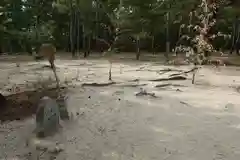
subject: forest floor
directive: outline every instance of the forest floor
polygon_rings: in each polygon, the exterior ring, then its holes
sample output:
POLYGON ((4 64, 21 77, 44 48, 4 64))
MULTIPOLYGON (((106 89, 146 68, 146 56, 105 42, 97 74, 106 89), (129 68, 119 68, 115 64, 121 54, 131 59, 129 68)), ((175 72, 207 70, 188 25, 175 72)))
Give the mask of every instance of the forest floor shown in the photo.
MULTIPOLYGON (((62 122, 63 129, 50 139, 64 144, 64 150, 55 159, 80 160, 187 160, 239 160, 240 154, 240 141, 238 141, 240 133, 240 72, 238 67, 222 67, 216 68, 209 66, 204 66, 197 72, 195 85, 191 84, 192 74, 182 74, 180 70, 189 71, 193 66, 164 66, 160 62, 121 60, 115 60, 113 64, 112 77, 115 83, 103 86, 93 83, 108 84, 108 70, 109 64, 107 60, 91 58, 86 60, 72 60, 63 58, 56 60, 58 74, 63 85, 68 86, 68 107, 71 114, 71 120, 62 122), (186 80, 165 80, 172 75, 180 73, 186 80), (141 88, 145 89, 150 95, 135 95, 140 92, 141 88)), ((35 62, 28 60, 24 61, 20 58, 10 59, 0 62, 1 71, 0 84, 2 94, 13 100, 13 94, 20 99, 29 100, 32 95, 33 102, 24 110, 34 112, 35 103, 43 93, 37 96, 29 90, 35 90, 40 82, 50 85, 53 74, 48 68, 43 68, 47 61, 35 62), (28 90, 28 94, 14 94, 18 92, 24 92, 28 90), (18 67, 14 62, 19 61, 18 67)), ((6 121, 0 124, 0 159, 29 159, 29 149, 25 145, 26 139, 29 138, 34 127, 34 116, 29 113, 23 117, 11 117, 17 121, 6 121)), ((43 154, 41 159, 46 159, 49 155, 43 154)), ((47 96, 51 92, 44 92, 47 96)))

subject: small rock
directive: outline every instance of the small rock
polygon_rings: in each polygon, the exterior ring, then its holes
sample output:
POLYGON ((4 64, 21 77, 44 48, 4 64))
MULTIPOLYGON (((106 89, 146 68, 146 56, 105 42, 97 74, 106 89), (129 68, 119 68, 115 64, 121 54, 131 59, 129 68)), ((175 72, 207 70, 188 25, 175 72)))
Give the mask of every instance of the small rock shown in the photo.
POLYGON ((48 152, 53 154, 57 154, 63 151, 64 150, 64 146, 60 144, 55 145, 57 146, 53 146, 53 147, 48 149, 48 152))
POLYGON ((48 153, 57 154, 62 151, 64 150, 64 148, 63 144, 58 144, 58 143, 47 140, 40 139, 33 137, 29 139, 26 142, 26 146, 27 146, 31 148, 35 148, 36 150, 43 151, 47 151, 48 153))

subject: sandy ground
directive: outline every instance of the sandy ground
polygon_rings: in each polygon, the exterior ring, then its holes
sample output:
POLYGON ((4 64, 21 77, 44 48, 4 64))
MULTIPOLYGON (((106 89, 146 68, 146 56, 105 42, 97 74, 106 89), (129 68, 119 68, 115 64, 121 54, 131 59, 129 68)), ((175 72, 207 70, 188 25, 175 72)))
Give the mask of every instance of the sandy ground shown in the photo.
MULTIPOLYGON (((70 121, 62 122, 63 127, 60 132, 50 139, 64 144, 65 150, 58 155, 55 159, 78 160, 198 160, 239 160, 240 154, 240 103, 239 94, 237 89, 240 84, 239 72, 237 68, 223 67, 219 69, 214 69, 210 67, 205 67, 199 70, 197 74, 197 80, 195 85, 191 85, 191 75, 188 75, 188 79, 183 81, 176 81, 152 82, 148 80, 165 77, 177 72, 158 73, 158 71, 163 69, 170 68, 189 70, 190 66, 175 67, 171 66, 162 66, 156 63, 146 62, 137 63, 125 62, 113 63, 113 79, 117 84, 106 87, 81 87, 81 83, 92 82, 107 82, 108 78, 108 62, 104 60, 57 60, 58 74, 62 82, 75 85, 69 89, 68 97, 69 95, 68 104, 72 117, 70 121), (146 91, 155 93, 156 97, 140 96, 135 96, 136 93, 140 91, 140 87, 146 89, 146 91), (154 86, 163 84, 169 84, 168 86, 158 88, 154 86), (138 82, 132 81, 139 78, 138 82)), ((28 154, 30 149, 25 146, 26 139, 29 138, 34 127, 34 117, 21 121, 17 121, 6 123, 0 125, 0 159, 29 159, 28 154)), ((15 63, 7 63, 1 62, 0 66, 1 70, 0 84, 4 95, 12 94, 8 90, 15 84, 23 88, 28 84, 41 78, 46 79, 52 76, 52 71, 39 69, 47 62, 27 62, 21 63, 18 69, 15 63)), ((41 159, 49 159, 47 154, 43 154, 41 159)))

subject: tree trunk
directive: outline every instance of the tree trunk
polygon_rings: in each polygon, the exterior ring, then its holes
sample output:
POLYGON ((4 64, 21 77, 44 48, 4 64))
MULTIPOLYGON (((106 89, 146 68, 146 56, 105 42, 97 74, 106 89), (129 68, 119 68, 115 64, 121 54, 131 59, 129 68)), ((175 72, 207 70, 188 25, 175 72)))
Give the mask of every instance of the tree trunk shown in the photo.
POLYGON ((84 54, 84 58, 88 57, 87 56, 86 42, 85 30, 85 26, 83 23, 82 28, 82 34, 83 32, 82 41, 84 54))
POLYGON ((139 35, 136 40, 136 60, 140 60, 140 40, 139 35))
POLYGON ((230 52, 231 55, 233 51, 236 50, 236 54, 239 55, 240 55, 239 50, 240 45, 239 38, 240 34, 239 27, 238 17, 237 16, 234 22, 233 29, 232 38, 233 36, 231 49, 230 52))
MULTIPOLYGON (((209 10, 208 5, 208 1, 206 0, 202 0, 205 5, 204 8, 204 13, 206 16, 204 18, 204 25, 203 32, 200 32, 200 39, 202 39, 202 41, 207 41, 207 35, 206 37, 209 27, 209 16, 208 14, 209 10)), ((207 57, 209 57, 209 53, 205 51, 204 54, 204 59, 207 57)))
POLYGON ((99 12, 98 14, 100 4, 97 2, 96 6, 95 19, 95 35, 93 36, 96 36, 92 38, 94 38, 94 44, 95 48, 93 49, 98 49, 97 46, 97 39, 99 35, 98 32, 99 34, 99 21, 98 23, 99 19, 99 12))
POLYGON ((239 51, 240 47, 239 44, 240 46, 239 37, 240 35, 238 34, 240 34, 238 30, 236 41, 236 46, 235 44, 236 48, 236 53, 239 57, 240 55, 239 51))
POLYGON ((88 39, 88 43, 87 56, 91 55, 90 54, 91 48, 91 36, 89 34, 88 39))
POLYGON ((152 54, 155 55, 155 46, 154 45, 155 41, 155 37, 153 35, 152 38, 152 42, 151 46, 152 50, 152 54))
POLYGON ((75 45, 74 32, 74 20, 75 18, 72 4, 71 2, 71 9, 70 13, 71 11, 70 16, 70 26, 69 24, 70 32, 69 36, 70 40, 70 45, 72 56, 73 57, 75 57, 75 47, 74 43, 75 45))
POLYGON ((12 47, 11 43, 12 45, 11 40, 8 41, 9 51, 11 55, 13 50, 12 47))
POLYGON ((111 81, 112 81, 112 61, 110 59, 109 61, 110 65, 109 63, 110 67, 109 65, 109 71, 108 80, 111 81))
POLYGON ((0 46, 0 53, 3 53, 3 48, 1 43, 0 46))
POLYGON ((78 51, 77 55, 80 51, 80 46, 79 48, 80 44, 80 14, 79 10, 76 11, 76 15, 75 22, 76 20, 75 26, 77 34, 77 41, 76 39, 77 43, 77 53, 78 51))
POLYGON ((71 13, 70 26, 69 24, 70 32, 69 36, 70 40, 70 48, 72 55, 72 57, 75 57, 75 54, 73 40, 73 16, 71 13))
POLYGON ((36 41, 35 39, 36 42, 34 46, 35 50, 34 48, 34 51, 36 54, 38 52, 39 44, 39 38, 38 27, 40 19, 40 17, 41 16, 37 15, 35 25, 35 31, 36 41))
POLYGON ((181 43, 182 33, 182 29, 180 24, 179 28, 178 35, 178 41, 176 43, 175 48, 175 52, 174 50, 176 57, 178 55, 178 51, 176 50, 176 46, 180 45, 178 44, 181 43))
POLYGON ((166 51, 164 55, 167 61, 169 60, 169 56, 168 56, 170 52, 170 48, 169 33, 169 20, 170 12, 167 12, 166 19, 166 51))

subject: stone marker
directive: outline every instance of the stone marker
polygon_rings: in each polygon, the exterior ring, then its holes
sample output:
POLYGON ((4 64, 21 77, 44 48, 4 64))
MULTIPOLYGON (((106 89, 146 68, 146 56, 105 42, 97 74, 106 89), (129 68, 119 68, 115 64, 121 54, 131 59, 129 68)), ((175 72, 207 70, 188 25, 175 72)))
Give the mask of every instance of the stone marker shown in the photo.
POLYGON ((43 97, 40 101, 37 111, 36 116, 36 128, 34 132, 36 133, 38 137, 43 137, 48 136, 52 134, 57 131, 60 126, 60 116, 59 107, 56 101, 48 97, 43 97))

